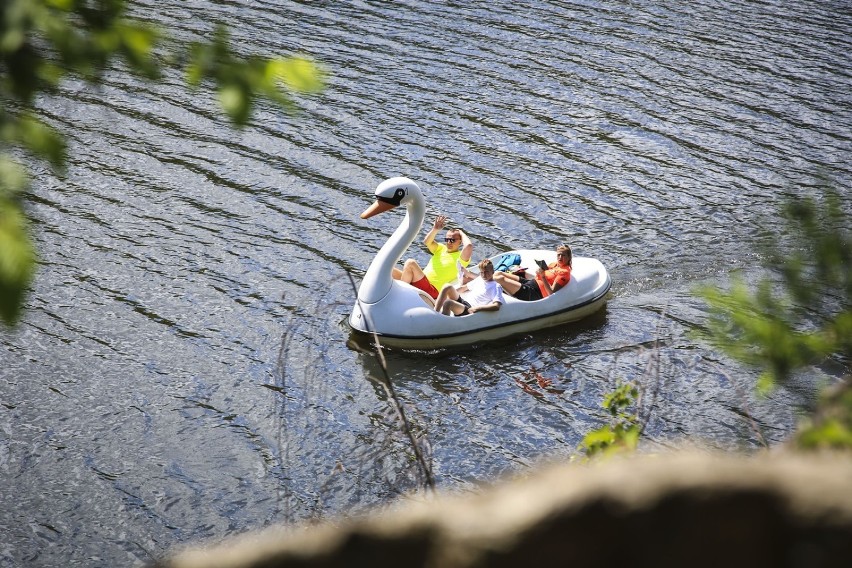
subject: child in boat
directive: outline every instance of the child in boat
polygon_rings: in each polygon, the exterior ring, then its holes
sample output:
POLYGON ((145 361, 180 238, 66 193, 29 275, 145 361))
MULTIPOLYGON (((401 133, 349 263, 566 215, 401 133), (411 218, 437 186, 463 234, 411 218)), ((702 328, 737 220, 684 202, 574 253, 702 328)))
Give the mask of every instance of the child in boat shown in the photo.
POLYGON ((572 263, 572 252, 569 246, 563 245, 556 248, 557 262, 549 264, 546 270, 538 268, 535 279, 527 279, 515 274, 501 272, 494 275, 494 280, 500 284, 507 293, 520 300, 531 301, 542 299, 558 291, 570 282, 572 263))
POLYGON ((481 311, 497 311, 505 301, 503 296, 501 287, 493 280, 494 268, 490 259, 484 259, 478 264, 480 276, 457 289, 448 283, 443 287, 436 301, 435 310, 445 315, 463 316, 481 311), (460 292, 471 292, 473 304, 469 303, 460 297, 460 292))

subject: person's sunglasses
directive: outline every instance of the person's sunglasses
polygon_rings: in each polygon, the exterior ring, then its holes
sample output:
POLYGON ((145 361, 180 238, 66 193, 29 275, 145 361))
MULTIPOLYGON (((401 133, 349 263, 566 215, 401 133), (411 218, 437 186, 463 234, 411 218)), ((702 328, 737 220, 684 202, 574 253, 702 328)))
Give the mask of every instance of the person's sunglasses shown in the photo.
POLYGON ((457 241, 457 239, 455 238, 445 238, 445 242, 449 243, 453 243, 457 241))

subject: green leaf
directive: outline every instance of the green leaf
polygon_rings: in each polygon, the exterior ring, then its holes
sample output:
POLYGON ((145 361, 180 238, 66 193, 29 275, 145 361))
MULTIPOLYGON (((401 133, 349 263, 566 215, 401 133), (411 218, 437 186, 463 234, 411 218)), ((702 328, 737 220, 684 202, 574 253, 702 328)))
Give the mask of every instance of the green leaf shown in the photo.
POLYGON ((755 389, 760 396, 768 396, 774 389, 776 385, 776 377, 771 371, 767 370, 760 374, 756 383, 755 389))
POLYGON ((639 428, 637 425, 633 425, 626 429, 621 437, 621 441, 625 449, 630 451, 635 450, 638 444, 639 438, 641 433, 639 428))
POLYGON ((120 41, 121 51, 124 57, 132 66, 138 72, 149 78, 157 78, 159 74, 159 66, 153 55, 154 48, 161 35, 156 28, 148 26, 132 24, 125 22, 121 22, 116 29, 120 41))
MULTIPOLYGON (((0 90, 4 99, 0 111, 0 144, 22 148, 60 168, 66 160, 65 140, 47 124, 30 115, 36 95, 56 89, 66 76, 76 76, 96 84, 102 82, 102 74, 116 59, 123 59, 130 71, 151 78, 158 78, 160 64, 154 53, 162 34, 156 27, 126 18, 127 0, 3 0, 0 4, 0 90)), ((248 121, 255 97, 262 96, 289 111, 294 103, 283 91, 312 92, 322 88, 322 74, 314 63, 307 58, 241 59, 231 52, 227 27, 220 25, 215 29, 212 41, 191 46, 186 72, 187 82, 193 87, 208 79, 214 81, 220 104, 234 125, 243 125, 248 121)), ((2 205, 0 254, 2 318, 7 322, 15 318, 33 270, 34 254, 26 230, 26 220, 16 200, 28 183, 22 169, 0 155, 0 198, 2 205)))
POLYGON ((801 447, 808 448, 839 448, 852 449, 852 431, 838 419, 831 419, 818 426, 804 430, 799 435, 798 442, 801 447))
POLYGON ((26 35, 23 29, 17 28, 4 30, 0 38, 0 52, 7 53, 15 52, 17 50, 23 45, 26 39, 26 35))
POLYGON ((14 126, 14 138, 37 156, 46 159, 56 167, 60 167, 64 164, 66 147, 64 140, 57 132, 40 120, 31 115, 25 115, 18 118, 17 122, 14 126))
POLYGON ((4 155, 0 155, 0 199, 11 199, 17 194, 21 193, 28 187, 29 181, 26 171, 21 165, 4 155))
POLYGON ((15 200, 0 197, 0 318, 7 325, 13 325, 19 317, 22 303, 35 271, 35 253, 27 231, 27 223, 22 211, 15 200))
POLYGON ((234 84, 227 84, 219 88, 218 97, 223 110, 228 114, 232 121, 239 125, 245 124, 248 119, 250 108, 250 100, 245 90, 234 84))
POLYGON ((815 414, 801 424, 796 437, 796 443, 800 448, 811 449, 820 449, 827 448, 852 450, 852 377, 847 377, 844 381, 825 390, 821 395, 815 414))
POLYGON ((324 86, 324 74, 312 60, 300 57, 291 57, 289 58, 278 58, 270 60, 266 63, 265 76, 269 82, 281 81, 290 91, 308 93, 320 91, 324 86))
POLYGON ((590 448, 592 447, 612 444, 616 438, 614 433, 611 427, 607 425, 590 432, 583 438, 583 445, 590 448))
POLYGON ((64 11, 69 11, 74 7, 75 0, 45 0, 48 5, 64 11))
MULTIPOLYGON (((761 370, 755 390, 765 397, 777 384, 785 382, 797 369, 818 363, 833 355, 847 361, 852 357, 852 238, 849 231, 849 216, 844 211, 839 194, 832 188, 826 187, 820 201, 809 198, 789 200, 782 211, 787 223, 773 233, 773 241, 765 246, 767 263, 763 264, 769 276, 761 280, 752 292, 736 275, 726 292, 711 286, 697 290, 711 309, 703 337, 732 357, 761 370)), ((800 447, 852 448, 852 387, 848 375, 840 384, 839 394, 821 397, 813 422, 800 427, 796 440, 800 447)))

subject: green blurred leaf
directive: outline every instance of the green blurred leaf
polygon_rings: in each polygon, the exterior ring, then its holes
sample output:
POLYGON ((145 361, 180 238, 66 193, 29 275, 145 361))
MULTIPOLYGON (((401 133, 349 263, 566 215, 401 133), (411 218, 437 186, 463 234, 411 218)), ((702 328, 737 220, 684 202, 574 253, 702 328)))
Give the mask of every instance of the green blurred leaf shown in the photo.
POLYGON ((324 85, 324 74, 314 62, 304 57, 282 57, 267 59, 253 57, 241 58, 234 54, 230 48, 228 30, 219 26, 210 42, 192 44, 190 51, 190 58, 186 68, 187 82, 194 87, 206 80, 212 81, 218 88, 218 97, 222 108, 235 124, 244 125, 248 120, 257 94, 286 110, 294 109, 293 101, 281 88, 293 92, 306 93, 321 90, 324 85))
POLYGON ((847 377, 845 381, 823 392, 814 416, 802 423, 796 436, 796 442, 799 447, 807 449, 852 449, 852 379, 847 377))
POLYGON ((26 219, 16 200, 0 196, 0 318, 7 325, 13 325, 19 317, 23 300, 31 282, 35 269, 35 253, 27 231, 26 219))
POLYGON ((154 49, 161 35, 157 29, 149 26, 131 24, 123 22, 117 26, 116 31, 120 40, 121 51, 125 59, 130 63, 132 67, 145 76, 153 79, 159 77, 159 66, 154 56, 154 49))
POLYGON ((589 448, 612 444, 615 440, 615 435, 611 426, 607 425, 590 432, 584 437, 583 442, 584 445, 589 448))
POLYGON ((834 419, 830 419, 819 426, 808 429, 802 432, 798 439, 799 445, 805 448, 852 448, 852 431, 838 420, 834 419))
POLYGON ((23 193, 29 184, 29 179, 25 170, 21 165, 4 155, 0 155, 0 199, 12 199, 18 194, 23 193))
POLYGON ((767 371, 760 374, 755 387, 758 394, 762 396, 767 396, 774 390, 776 383, 774 375, 770 372, 767 371))
MULTIPOLYGON (((95 84, 101 82, 103 73, 114 60, 124 61, 129 71, 147 78, 159 78, 160 64, 155 54, 162 35, 156 27, 127 18, 127 0, 0 0, 0 143, 6 146, 22 148, 60 168, 66 160, 65 140, 47 124, 35 118, 30 112, 37 94, 55 90, 66 76, 73 75, 95 84)), ((191 46, 185 74, 190 87, 207 80, 214 82, 221 107, 235 125, 247 124, 256 96, 265 97, 285 110, 291 110, 294 104, 281 87, 294 92, 313 92, 322 87, 321 74, 316 65, 304 58, 239 58, 230 50, 228 29, 217 25, 212 41, 191 46)), ((16 200, 28 184, 21 168, 0 155, 0 197, 3 209, 0 261, 3 271, 2 306, 4 321, 14 318, 32 267, 33 250, 26 233, 26 219, 16 200)))
POLYGON ((26 36, 24 30, 20 28, 5 29, 0 37, 0 52, 8 53, 16 51, 22 46, 26 39, 26 36))
POLYGON ((306 93, 317 92, 324 88, 324 75, 318 66, 310 59, 299 57, 292 57, 288 58, 278 58, 269 60, 266 66, 265 75, 268 82, 273 83, 280 80, 290 91, 306 93))
POLYGON ((47 0, 47 4, 58 9, 66 11, 70 11, 73 7, 75 3, 75 0, 47 0))
POLYGON ((25 114, 17 117, 9 117, 9 120, 5 121, 0 128, 0 139, 20 145, 32 152, 36 156, 47 160, 56 167, 60 167, 64 164, 66 147, 64 140, 57 132, 40 120, 29 114, 25 114))
POLYGON ((697 290, 711 309, 704 338, 729 355, 747 364, 764 368, 757 387, 761 393, 769 392, 773 383, 784 382, 796 370, 815 363, 834 353, 852 356, 849 324, 852 289, 849 273, 851 260, 848 216, 843 213, 836 193, 826 188, 821 207, 812 199, 792 200, 784 206, 789 226, 784 250, 777 241, 767 245, 769 264, 766 268, 777 276, 761 280, 752 292, 741 279, 735 276, 729 289, 724 291, 714 287, 707 287, 697 290))
POLYGON ((245 90, 234 84, 227 84, 220 87, 218 94, 219 101, 223 109, 228 115, 233 122, 239 125, 245 124, 248 119, 250 108, 250 100, 245 90))
MULTIPOLYGON (((833 356, 848 361, 852 360, 852 242, 849 231, 849 216, 844 212, 839 195, 833 188, 825 187, 821 199, 803 198, 788 200, 782 211, 786 223, 765 247, 766 269, 770 276, 763 279, 751 290, 735 275, 728 290, 705 286, 697 291, 711 309, 703 337, 733 358, 761 370, 756 386, 757 393, 765 395, 799 369, 833 356)), ((801 427, 796 439, 800 447, 852 447, 852 392, 848 376, 842 381, 848 391, 842 397, 823 400, 818 405, 815 422, 801 427)))

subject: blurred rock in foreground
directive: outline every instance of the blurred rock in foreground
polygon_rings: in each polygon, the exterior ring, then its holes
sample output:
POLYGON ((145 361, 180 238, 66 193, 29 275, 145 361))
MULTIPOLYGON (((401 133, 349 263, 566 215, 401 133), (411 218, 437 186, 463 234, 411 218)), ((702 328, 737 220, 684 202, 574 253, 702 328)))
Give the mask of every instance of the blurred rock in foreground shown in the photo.
POLYGON ((673 453, 581 465, 552 466, 483 489, 481 493, 405 502, 373 516, 313 526, 268 530, 211 546, 183 550, 159 565, 170 568, 373 567, 432 567, 436 568, 594 566, 715 567, 795 567, 852 566, 852 457, 847 455, 783 454, 752 457, 690 453, 673 453))

